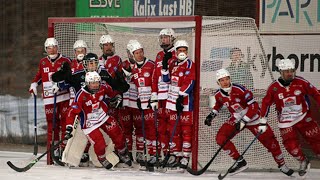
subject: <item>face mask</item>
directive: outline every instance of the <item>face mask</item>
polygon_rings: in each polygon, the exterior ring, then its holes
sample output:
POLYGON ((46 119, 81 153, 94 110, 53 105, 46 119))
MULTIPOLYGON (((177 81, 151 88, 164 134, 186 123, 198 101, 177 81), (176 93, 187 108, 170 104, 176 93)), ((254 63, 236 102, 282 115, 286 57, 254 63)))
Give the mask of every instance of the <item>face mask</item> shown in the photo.
POLYGON ((77 59, 80 61, 82 61, 84 57, 84 54, 79 54, 78 56, 77 54, 77 59))
POLYGON ((182 52, 178 54, 177 58, 182 61, 186 59, 187 57, 187 55, 183 52, 182 52))
POLYGON ((49 59, 55 59, 58 55, 59 54, 55 54, 53 55, 47 55, 51 58, 49 59))

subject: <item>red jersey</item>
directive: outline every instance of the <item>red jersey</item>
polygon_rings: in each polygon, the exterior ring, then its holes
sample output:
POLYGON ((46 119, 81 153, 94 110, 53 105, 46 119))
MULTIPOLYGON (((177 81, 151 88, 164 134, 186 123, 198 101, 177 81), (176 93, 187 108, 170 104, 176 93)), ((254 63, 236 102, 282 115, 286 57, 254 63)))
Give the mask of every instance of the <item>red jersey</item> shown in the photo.
MULTIPOLYGON (((155 61, 156 65, 153 76, 152 93, 157 93, 158 99, 159 100, 164 100, 168 98, 168 96, 169 84, 163 81, 161 72, 162 68, 162 61, 165 54, 165 52, 163 51, 159 51, 157 55, 155 61)), ((168 61, 169 67, 170 65, 174 59, 176 59, 175 55, 176 55, 174 48, 174 47, 167 51, 172 53, 172 58, 168 61)))
POLYGON ((107 57, 109 58, 105 59, 101 56, 99 59, 99 64, 103 66, 112 78, 115 78, 116 74, 117 71, 122 72, 122 62, 121 58, 117 55, 112 55, 114 56, 109 56, 107 57))
POLYGON ((236 122, 242 119, 248 123, 248 125, 254 125, 259 123, 258 119, 260 118, 260 111, 258 103, 254 100, 253 93, 249 90, 245 88, 245 87, 238 84, 233 83, 231 89, 230 93, 228 95, 223 93, 221 89, 217 90, 214 96, 216 100, 216 102, 214 106, 212 111, 217 114, 222 107, 222 106, 226 106, 231 114, 232 114, 232 116, 229 120, 236 122))
MULTIPOLYGON (((53 82, 51 78, 52 74, 58 71, 61 67, 61 66, 64 62, 71 63, 70 59, 58 53, 58 57, 53 61, 49 58, 48 57, 48 56, 41 59, 38 67, 38 71, 35 76, 32 82, 36 82, 39 86, 42 82, 43 99, 44 105, 53 104, 54 102, 54 95, 52 90, 53 82)), ((69 94, 68 90, 62 90, 57 92, 57 98, 56 103, 61 102, 67 100, 69 100, 69 94)))
POLYGON ((67 123, 65 124, 69 125, 73 124, 74 120, 77 114, 80 119, 82 129, 86 135, 93 131, 94 129, 99 128, 102 124, 106 122, 109 117, 107 114, 108 110, 107 104, 103 101, 105 95, 109 95, 107 96, 112 97, 114 96, 114 92, 110 86, 108 85, 103 85, 103 83, 100 87, 99 91, 94 94, 92 94, 85 89, 86 88, 81 88, 81 89, 76 95, 76 97, 74 101, 70 107, 68 112, 67 123))
MULTIPOLYGON (((138 95, 138 91, 136 86, 132 80, 131 82, 132 75, 126 77, 126 80, 130 87, 128 91, 123 93, 123 104, 121 105, 134 108, 137 108, 136 99, 137 101, 138 95)), ((131 63, 128 59, 122 62, 123 69, 131 69, 131 71, 132 71, 135 65, 135 63, 131 63)))
POLYGON ((132 71, 132 77, 131 81, 135 84, 138 90, 138 97, 140 100, 142 109, 148 109, 148 102, 151 97, 151 86, 153 82, 152 81, 152 75, 154 71, 155 65, 154 61, 147 59, 145 59, 145 61, 143 65, 139 68, 138 69, 138 65, 136 63, 132 71))
POLYGON ((184 61, 180 62, 179 63, 177 59, 174 59, 173 63, 169 66, 169 71, 162 71, 163 77, 163 81, 166 82, 170 82, 169 86, 168 97, 166 104, 166 108, 172 110, 176 111, 176 101, 179 96, 183 96, 184 97, 183 101, 183 105, 184 105, 183 111, 192 111, 193 109, 193 91, 196 77, 195 76, 195 64, 188 58, 187 57, 184 61))
POLYGON ((84 70, 84 68, 83 63, 78 61, 77 59, 73 59, 71 63, 71 70, 73 75, 75 72, 84 70))
POLYGON ((283 128, 290 127, 302 120, 305 116, 310 106, 309 100, 307 95, 311 96, 316 100, 319 105, 320 103, 320 94, 314 86, 308 81, 301 77, 296 76, 290 84, 289 86, 285 87, 277 80, 276 80, 268 87, 266 96, 262 99, 262 105, 261 116, 266 117, 270 107, 274 103, 275 103, 277 114, 278 112, 278 123, 279 121, 278 127, 283 128))

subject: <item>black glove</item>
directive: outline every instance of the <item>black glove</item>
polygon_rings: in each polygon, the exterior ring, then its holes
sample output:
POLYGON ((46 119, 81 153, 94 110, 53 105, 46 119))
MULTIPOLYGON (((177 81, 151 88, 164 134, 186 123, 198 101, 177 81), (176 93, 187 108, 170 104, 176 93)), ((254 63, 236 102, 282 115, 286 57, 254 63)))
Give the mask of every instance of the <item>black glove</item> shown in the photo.
POLYGON ((176 101, 176 109, 178 113, 181 113, 182 112, 184 107, 183 104, 183 96, 179 96, 176 101))
POLYGON ((71 125, 67 125, 66 128, 65 138, 66 140, 70 139, 73 135, 71 134, 73 130, 73 127, 71 125))
POLYGON ((140 111, 142 111, 143 110, 141 106, 141 101, 139 97, 137 100, 137 105, 140 111))
POLYGON ((71 72, 71 68, 69 63, 67 62, 63 62, 62 67, 61 65, 61 70, 64 72, 71 72))
POLYGON ((168 70, 168 60, 172 58, 172 52, 169 52, 165 53, 165 54, 162 61, 162 69, 167 70, 168 70))
POLYGON ((204 123, 206 124, 204 125, 211 126, 212 125, 212 121, 216 116, 217 115, 213 112, 211 112, 206 118, 204 123))
POLYGON ((68 81, 72 75, 72 72, 70 66, 68 62, 64 62, 61 67, 59 71, 55 72, 51 77, 53 82, 57 82, 64 81, 64 80, 70 82, 68 81))
POLYGON ((116 108, 121 107, 122 97, 119 93, 118 95, 117 95, 109 100, 109 103, 110 107, 116 108))
POLYGON ((241 119, 241 120, 238 121, 235 125, 236 130, 240 131, 243 130, 246 124, 246 122, 245 121, 241 119))

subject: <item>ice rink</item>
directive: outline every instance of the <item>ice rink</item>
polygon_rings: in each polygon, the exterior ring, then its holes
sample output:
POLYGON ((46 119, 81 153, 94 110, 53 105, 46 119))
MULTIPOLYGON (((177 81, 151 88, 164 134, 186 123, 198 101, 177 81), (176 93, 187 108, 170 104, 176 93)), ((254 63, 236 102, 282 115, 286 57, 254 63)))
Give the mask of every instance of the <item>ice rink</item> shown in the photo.
MULTIPOLYGON (((43 180, 41 179, 51 180, 59 179, 60 180, 88 180, 92 179, 96 180, 100 179, 117 180, 145 180, 149 179, 156 180, 160 179, 171 180, 184 179, 182 180, 195 179, 218 179, 217 177, 219 173, 208 172, 200 176, 195 176, 191 175, 187 172, 183 173, 170 173, 148 172, 140 171, 135 169, 117 170, 112 171, 101 168, 76 168, 70 169, 66 167, 52 165, 48 167, 45 163, 45 157, 44 157, 28 171, 20 173, 13 170, 5 163, 10 160, 15 165, 19 167, 25 166, 32 155, 31 153, 20 152, 0 151, 0 180, 43 180)), ((268 180, 302 179, 297 173, 293 173, 295 177, 288 177, 279 172, 242 172, 231 177, 230 175, 224 179, 247 180, 253 179, 255 180, 259 179, 268 180)), ((305 179, 316 180, 320 180, 320 169, 311 169, 305 179)))

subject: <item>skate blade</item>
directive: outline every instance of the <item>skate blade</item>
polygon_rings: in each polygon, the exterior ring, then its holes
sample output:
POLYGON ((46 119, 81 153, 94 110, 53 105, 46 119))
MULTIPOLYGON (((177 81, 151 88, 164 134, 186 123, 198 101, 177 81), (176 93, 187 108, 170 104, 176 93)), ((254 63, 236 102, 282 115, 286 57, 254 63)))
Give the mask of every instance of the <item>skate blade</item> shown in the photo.
POLYGON ((228 174, 231 176, 235 175, 249 168, 247 167, 249 166, 245 166, 243 167, 242 167, 238 170, 236 172, 230 173, 228 174))

